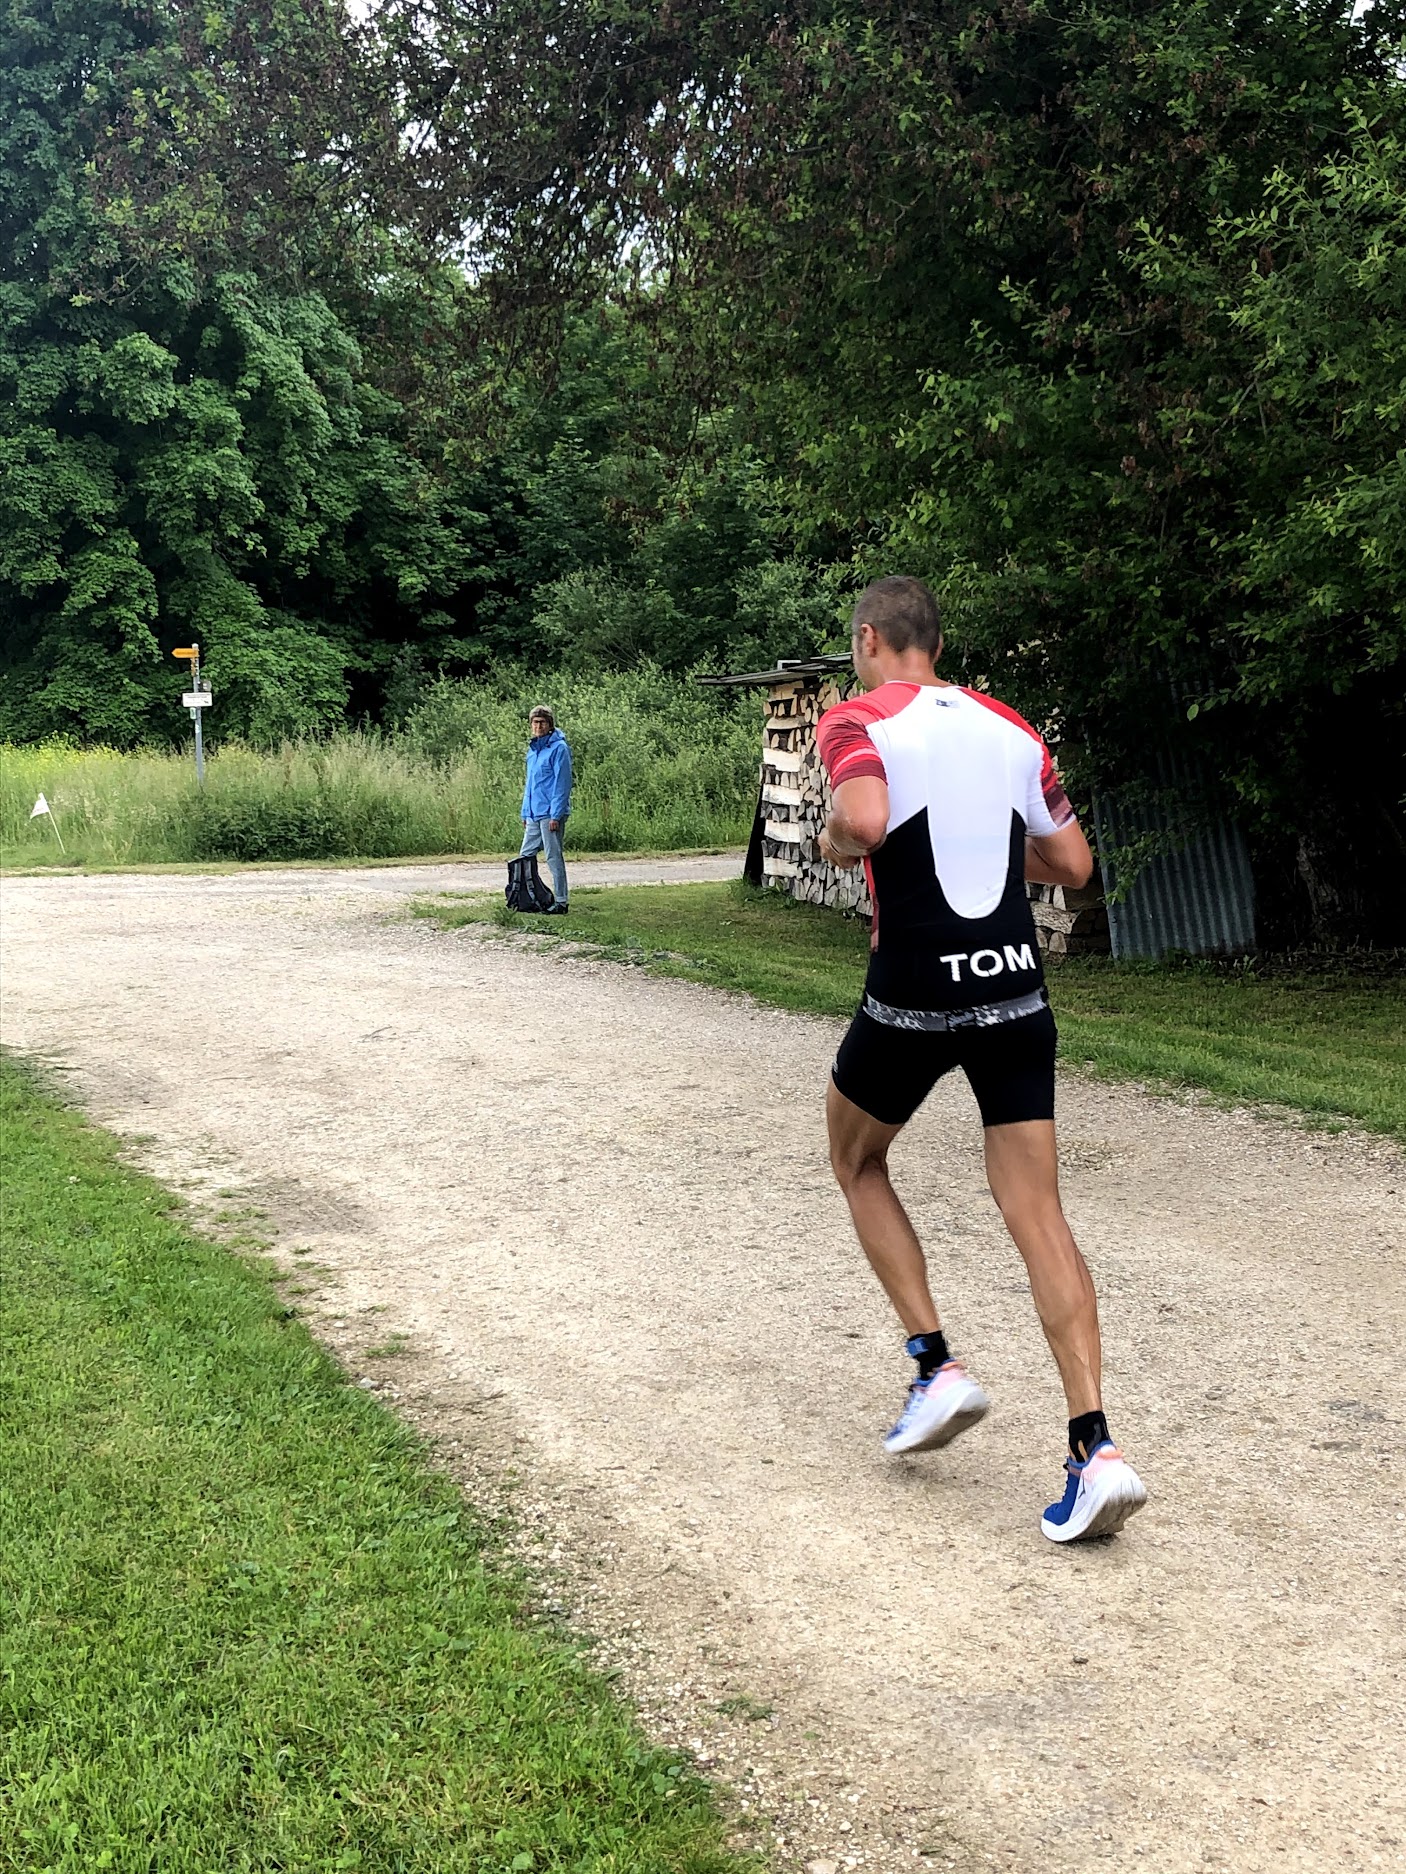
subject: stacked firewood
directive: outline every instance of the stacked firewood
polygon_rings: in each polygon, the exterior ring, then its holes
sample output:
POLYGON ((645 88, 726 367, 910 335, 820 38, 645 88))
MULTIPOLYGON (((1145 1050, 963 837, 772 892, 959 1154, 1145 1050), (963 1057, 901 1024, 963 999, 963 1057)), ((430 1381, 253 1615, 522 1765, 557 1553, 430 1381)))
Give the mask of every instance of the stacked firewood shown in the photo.
POLYGON ((808 676, 773 685, 769 691, 762 760, 763 876, 798 899, 868 916, 872 908, 862 866, 839 872, 820 859, 818 838, 830 806, 830 795, 819 757, 815 731, 819 715, 841 699, 841 689, 834 679, 808 676))
POLYGON ((1027 884, 1037 936, 1041 949, 1051 956, 1105 954, 1110 950, 1109 920, 1102 888, 1097 878, 1082 888, 1036 884, 1027 884))

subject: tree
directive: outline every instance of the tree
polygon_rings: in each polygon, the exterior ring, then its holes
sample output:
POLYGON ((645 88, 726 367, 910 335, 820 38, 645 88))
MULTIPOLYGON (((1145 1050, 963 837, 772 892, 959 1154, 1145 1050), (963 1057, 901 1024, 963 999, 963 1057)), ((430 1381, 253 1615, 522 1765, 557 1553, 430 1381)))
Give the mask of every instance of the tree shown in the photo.
MULTIPOLYGON (((403 412, 368 380, 358 342, 321 293, 230 267, 204 275, 174 246, 142 253, 123 214, 111 214, 94 187, 94 152, 104 121, 141 92, 133 77, 171 58, 176 8, 18 0, 0 17, 0 602, 5 658, 0 735, 81 732, 124 744, 179 722, 168 650, 195 638, 221 696, 221 725, 265 738, 341 719, 353 673, 377 662, 376 643, 408 638, 433 599, 457 593, 471 568, 466 541, 445 524, 439 488, 405 447, 403 412)), ((279 225, 285 242, 293 238, 293 211, 279 225)))
MULTIPOLYGON (((1209 690, 1189 707, 1231 716, 1260 708, 1283 729, 1268 802, 1294 830, 1288 845, 1317 929, 1342 940, 1372 929, 1394 942, 1406 865, 1402 815, 1406 717, 1401 668, 1406 628, 1406 146, 1399 131, 1351 107, 1348 147, 1308 176, 1277 170, 1254 211, 1216 223, 1203 298, 1214 298, 1246 354, 1247 378, 1222 422, 1237 429, 1242 475, 1234 532, 1218 547, 1238 603, 1229 625, 1237 640, 1233 686, 1209 690)), ((1149 265, 1170 270, 1186 263, 1183 252, 1165 248, 1149 253, 1149 265)), ((1264 764, 1246 775, 1244 792, 1263 785, 1264 764)))
POLYGON ((218 730, 268 740, 361 715, 403 717, 432 676, 507 657, 653 658, 672 668, 712 656, 740 631, 745 656, 829 623, 800 566, 767 571, 787 543, 763 471, 719 419, 699 426, 695 399, 646 335, 606 300, 553 313, 562 336, 549 372, 490 335, 492 295, 436 244, 437 191, 425 177, 379 24, 333 0, 240 0, 203 9, 133 1, 12 0, 0 23, 0 736, 70 733, 124 744, 184 730, 170 648, 196 639, 219 697, 218 730), (763 591, 788 601, 770 620, 758 612, 763 591))

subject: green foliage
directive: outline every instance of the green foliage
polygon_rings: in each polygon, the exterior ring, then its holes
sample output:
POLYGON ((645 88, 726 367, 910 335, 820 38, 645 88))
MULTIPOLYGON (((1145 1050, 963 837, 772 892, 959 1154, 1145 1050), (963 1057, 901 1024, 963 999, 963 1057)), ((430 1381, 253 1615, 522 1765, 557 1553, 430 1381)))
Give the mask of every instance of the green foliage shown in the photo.
MULTIPOLYGON (((1253 212, 1216 224, 1213 234, 1229 323, 1249 352, 1249 369, 1238 403, 1259 434, 1242 459, 1256 481, 1241 503, 1242 530, 1232 546, 1241 568, 1241 587, 1256 619, 1237 672, 1242 691, 1269 702, 1312 684, 1342 690, 1345 676, 1389 672, 1401 659, 1406 595, 1406 127, 1374 122, 1354 107, 1346 148, 1308 176, 1280 168, 1269 179, 1263 202, 1253 212), (1275 499, 1256 500, 1260 487, 1274 490, 1275 499)), ((1173 267, 1180 256, 1168 248, 1156 256, 1173 267)))
POLYGON ((508 375, 492 345, 470 346, 476 310, 460 278, 354 218, 345 237, 331 205, 347 185, 340 164, 372 161, 354 135, 344 150, 316 105, 295 96, 310 58, 338 96, 373 82, 348 66, 343 36, 372 58, 341 6, 214 8, 198 27, 178 9, 36 0, 0 13, 0 735, 16 741, 71 734, 123 747, 185 731, 172 648, 196 640, 220 705, 215 732, 269 746, 390 707, 400 717, 437 672, 479 669, 495 658, 561 648, 582 668, 648 657, 677 670, 726 652, 745 583, 779 552, 782 530, 758 467, 716 424, 701 446, 689 397, 651 370, 644 340, 610 310, 572 322, 551 384, 534 371, 508 375), (251 98, 241 61, 256 58, 269 92, 251 98), (596 597, 587 630, 572 603, 582 582, 596 597), (500 410, 494 438, 481 437, 486 405, 500 410))
POLYGON ((129 284, 120 273, 120 245, 95 206, 84 174, 92 143, 81 104, 101 104, 125 64, 151 51, 154 16, 128 5, 82 8, 59 3, 8 8, 0 25, 0 591, 6 634, 0 731, 21 737, 77 728, 121 742, 136 738, 160 696, 161 624, 208 642, 215 663, 258 622, 259 599, 239 577, 239 561, 252 554, 307 549, 309 486, 329 468, 330 399, 345 402, 347 354, 321 304, 281 305, 246 280, 225 279, 208 307, 194 308, 178 274, 129 284))
MULTIPOLYGON (((571 573, 540 590, 534 626, 547 656, 568 670, 621 669, 642 662, 660 662, 674 669, 711 661, 718 668, 724 646, 727 663, 739 668, 767 668, 779 657, 804 657, 840 642, 843 632, 834 593, 838 584, 833 572, 816 572, 795 559, 752 561, 728 586, 677 593, 650 571, 616 573, 598 567, 571 573)), ((670 565, 661 542, 677 529, 667 522, 648 544, 648 557, 670 565)))
POLYGON ((521 382, 507 391, 511 425, 478 472, 500 546, 489 575, 494 585, 480 606, 484 641, 505 656, 519 657, 526 648, 576 669, 619 668, 643 660, 677 671, 726 661, 735 665, 806 654, 834 636, 841 616, 833 573, 797 557, 782 493, 724 412, 701 421, 692 388, 672 382, 651 345, 658 342, 614 306, 605 304, 566 325, 549 394, 529 395, 521 382))
MULTIPOLYGON (((816 497, 840 510, 889 508, 879 553, 930 574, 949 598, 953 654, 1042 719, 1066 724, 1066 752, 1092 780, 1137 775, 1146 752, 1170 742, 1211 763, 1242 797, 1290 813, 1323 725, 1305 686, 1319 682, 1365 709, 1406 646, 1403 591, 1369 623, 1324 563, 1263 556, 1312 486, 1342 458, 1341 400, 1316 362, 1357 346, 1366 308, 1322 291, 1298 320, 1312 351, 1267 374, 1261 269, 1287 302, 1307 272, 1328 283, 1309 202, 1321 201, 1338 250, 1400 239, 1382 222, 1352 225, 1324 195, 1364 162, 1380 173, 1394 146, 1362 148, 1342 96, 1401 122, 1406 95, 1392 69, 1386 10, 1365 27, 1339 10, 1294 5, 1232 8, 1178 0, 1140 9, 997 15, 937 59, 857 13, 817 27, 795 50, 809 134, 830 144, 850 121, 902 105, 850 178, 831 170, 796 203, 807 225, 844 224, 861 190, 871 196, 867 220, 806 276, 811 295, 770 392, 801 418, 816 497), (906 365, 853 396, 864 355, 891 342, 906 365), (869 323, 837 315, 861 289, 874 314, 869 323), (1221 703, 1224 720, 1185 719, 1205 699, 1221 703), (1331 618, 1311 598, 1329 584, 1341 595, 1331 618)), ((1401 450, 1399 410, 1379 396, 1355 443, 1385 468, 1401 450)), ((796 288, 794 269, 775 242, 773 309, 796 288)), ((1379 384, 1398 361, 1382 356, 1379 384)))
POLYGON ((127 745, 156 728, 178 732, 178 670, 162 654, 178 643, 199 642, 229 730, 267 741, 342 720, 364 617, 379 601, 385 621, 410 631, 410 600, 450 592, 460 579, 465 551, 437 515, 435 491, 395 438, 396 411, 358 377, 358 351, 325 302, 312 293, 290 301, 241 276, 223 275, 194 307, 152 291, 143 303, 73 309, 53 294, 15 292, 0 298, 0 371, 8 414, 0 415, 0 587, 8 623, 0 732, 19 738, 77 730, 127 745))
POLYGON ((607 1869, 623 1874, 726 1874, 744 1864, 728 1854, 708 1792, 679 1762, 649 1748, 569 1636, 531 1618, 489 1535, 400 1424, 344 1378, 255 1269, 182 1227, 169 1194, 119 1165, 112 1142, 44 1098, 8 1060, 0 1063, 0 1116, 6 1137, 6 1279, 0 1291, 7 1356, 0 1382, 0 1574, 13 1589, 0 1635, 0 1783, 6 1795, 0 1866, 7 1874, 359 1868, 373 1874, 418 1868, 461 1874, 607 1869))
POLYGON ((310 793, 286 785, 280 790, 224 787, 207 795, 194 806, 186 849, 190 860, 256 861, 326 859, 352 848, 360 852, 383 843, 376 820, 349 829, 347 816, 321 787, 310 793))
POLYGON ((409 719, 402 736, 406 749, 442 768, 473 761, 485 777, 493 776, 515 827, 521 798, 524 725, 533 704, 548 701, 572 747, 574 776, 570 842, 584 850, 609 851, 710 844, 746 839, 755 803, 760 713, 752 696, 728 697, 644 665, 606 678, 567 671, 548 679, 518 669, 478 681, 441 681, 409 719))

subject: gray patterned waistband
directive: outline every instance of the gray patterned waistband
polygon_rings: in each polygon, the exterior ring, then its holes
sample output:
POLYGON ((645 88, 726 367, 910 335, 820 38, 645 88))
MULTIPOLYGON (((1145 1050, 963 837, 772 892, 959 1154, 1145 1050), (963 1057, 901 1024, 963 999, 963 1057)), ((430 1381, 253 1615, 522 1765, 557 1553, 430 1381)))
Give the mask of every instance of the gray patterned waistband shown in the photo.
POLYGON ((1049 1004, 1047 990, 1043 987, 1026 995, 975 1007, 945 1011, 926 1011, 892 1007, 865 993, 863 1011, 880 1024, 902 1029, 931 1032, 942 1032, 970 1027, 988 1027, 1019 1019, 1038 1012, 1049 1004))

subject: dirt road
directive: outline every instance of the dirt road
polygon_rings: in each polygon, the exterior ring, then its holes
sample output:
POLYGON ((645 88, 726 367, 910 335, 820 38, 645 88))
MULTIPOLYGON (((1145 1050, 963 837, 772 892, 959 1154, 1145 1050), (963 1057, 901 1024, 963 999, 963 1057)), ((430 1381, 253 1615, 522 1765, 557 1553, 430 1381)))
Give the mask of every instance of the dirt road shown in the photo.
POLYGON ((1103 1295, 1110 1418, 1154 1492, 1151 1506, 1115 1542, 1062 1552, 1040 1537, 1037 1513, 1058 1487, 1063 1411, 1018 1265, 985 1192, 966 1087, 941 1090, 903 1143, 898 1174, 933 1250, 949 1333, 997 1402, 986 1423, 946 1453, 890 1463, 877 1446, 905 1383, 896 1337, 827 1177, 818 1104, 837 1029, 692 987, 406 921, 398 897, 447 883, 419 872, 394 889, 385 873, 17 880, 4 886, 4 1041, 61 1067, 90 1110, 195 1195, 232 1192, 271 1211, 310 1316, 352 1367, 430 1429, 474 1488, 493 1489, 510 1457, 553 1597, 607 1640, 657 1728, 717 1763, 786 1867, 1204 1870, 1310 1870, 1405 1865, 1406 1165, 1392 1146, 1311 1134, 1067 1077, 1061 1095, 1067 1202, 1103 1295))

